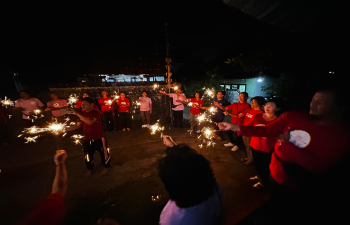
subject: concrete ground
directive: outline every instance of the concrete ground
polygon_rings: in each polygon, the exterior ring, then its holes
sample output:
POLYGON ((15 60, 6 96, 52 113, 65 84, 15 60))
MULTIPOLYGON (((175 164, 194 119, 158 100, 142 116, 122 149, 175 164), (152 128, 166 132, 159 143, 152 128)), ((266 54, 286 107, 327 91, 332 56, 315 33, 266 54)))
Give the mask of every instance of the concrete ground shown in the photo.
MULTIPOLYGON (((62 148, 66 150, 68 155, 66 162, 68 174, 68 190, 65 197, 67 208, 67 213, 64 224, 95 224, 99 218, 110 218, 118 221, 121 225, 136 224, 158 224, 160 212, 168 200, 168 196, 157 174, 157 160, 161 157, 166 147, 162 143, 159 134, 151 135, 149 129, 142 129, 139 121, 133 121, 133 126, 130 132, 122 132, 120 128, 115 132, 107 132, 106 136, 111 153, 111 162, 112 166, 108 174, 103 176, 99 175, 103 168, 100 163, 98 154, 96 152, 95 163, 95 173, 89 179, 84 176, 86 172, 83 153, 81 145, 75 145, 68 134, 62 142, 62 148), (160 200, 152 201, 151 196, 161 195, 160 200)), ((1 224, 12 224, 38 205, 50 193, 55 171, 55 167, 52 159, 56 148, 53 137, 46 136, 34 143, 24 144, 19 138, 9 145, 2 146, 0 152, 0 218, 1 224)), ((246 180, 251 176, 256 175, 254 165, 244 166, 240 160, 246 153, 242 148, 236 152, 231 152, 229 148, 222 146, 228 141, 217 141, 216 147, 199 148, 200 140, 195 136, 191 136, 186 129, 169 129, 169 124, 161 121, 166 127, 164 134, 171 135, 174 140, 179 143, 186 143, 206 157, 210 161, 218 182, 223 190, 224 194, 226 224, 236 224, 268 200, 269 194, 265 191, 253 190, 251 181, 246 180)))

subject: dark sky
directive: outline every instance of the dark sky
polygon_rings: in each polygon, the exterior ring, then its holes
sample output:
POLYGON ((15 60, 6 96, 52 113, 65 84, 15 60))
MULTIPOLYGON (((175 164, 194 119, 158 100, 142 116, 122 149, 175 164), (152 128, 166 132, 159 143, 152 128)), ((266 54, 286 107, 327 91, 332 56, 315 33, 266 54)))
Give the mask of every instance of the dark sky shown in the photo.
MULTIPOLYGON (((241 44, 245 48, 249 48, 249 42, 256 42, 256 33, 263 36, 268 29, 264 26, 258 25, 257 21, 224 4, 221 0, 201 1, 198 5, 197 1, 141 1, 137 0, 126 3, 100 6, 90 5, 64 5, 56 3, 41 4, 35 5, 31 3, 3 7, 1 15, 2 24, 1 29, 2 36, 1 45, 1 64, 8 66, 19 72, 26 81, 33 81, 35 77, 44 82, 75 80, 71 77, 62 76, 66 61, 78 63, 85 56, 111 46, 144 46, 165 45, 164 26, 164 21, 168 21, 170 47, 172 56, 177 63, 184 63, 192 57, 199 57, 203 60, 209 60, 225 50, 241 44), (265 32, 256 31, 260 29, 265 32)), ((326 37, 333 37, 327 30, 313 42, 320 42, 319 47, 304 44, 315 49, 332 49, 332 44, 321 42, 326 37)), ((297 38, 312 41, 314 37, 307 34, 297 38)), ((269 41, 283 43, 284 39, 276 36, 269 41)), ((287 47, 293 43, 285 43, 287 47)))

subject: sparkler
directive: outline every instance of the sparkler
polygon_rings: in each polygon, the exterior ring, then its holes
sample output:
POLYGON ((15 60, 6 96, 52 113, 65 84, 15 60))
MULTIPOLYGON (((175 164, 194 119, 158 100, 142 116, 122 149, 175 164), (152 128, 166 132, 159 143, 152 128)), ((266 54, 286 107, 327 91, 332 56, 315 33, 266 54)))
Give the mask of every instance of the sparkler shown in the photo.
MULTIPOLYGON (((158 119, 157 123, 156 123, 153 125, 142 125, 142 127, 146 127, 150 129, 151 130, 151 134, 153 135, 156 134, 157 131, 162 132, 164 130, 164 126, 162 127, 160 126, 159 121, 158 119)), ((161 137, 163 136, 161 132, 161 137)))
POLYGON ((213 148, 216 143, 211 139, 215 138, 215 134, 214 134, 216 130, 214 130, 208 127, 204 127, 201 131, 202 134, 197 138, 199 138, 203 136, 203 138, 204 138, 202 142, 199 146, 201 149, 203 146, 203 144, 206 144, 206 147, 210 147, 212 144, 213 148))
POLYGON ((11 101, 9 98, 8 100, 6 95, 4 100, 2 100, 0 99, 2 101, 0 101, 2 105, 3 105, 7 108, 9 106, 14 106, 14 101, 11 101))
POLYGON ((212 88, 205 88, 204 86, 203 90, 205 90, 203 95, 202 98, 202 100, 204 96, 208 96, 210 98, 214 98, 215 96, 215 90, 212 88))
POLYGON ((112 105, 112 100, 108 100, 107 103, 110 105, 112 105))
POLYGON ((75 139, 74 142, 76 144, 81 144, 80 140, 85 136, 78 134, 74 134, 76 135, 72 135, 71 138, 75 139))
POLYGON ((173 88, 175 91, 178 90, 178 86, 174 86, 173 88))
POLYGON ((77 98, 76 94, 72 95, 71 94, 69 98, 68 99, 68 104, 72 105, 70 106, 73 107, 73 105, 77 103, 78 99, 78 96, 77 98))
POLYGON ((23 138, 27 141, 24 143, 35 142, 36 142, 36 139, 40 136, 35 136, 33 137, 27 137, 23 138))
POLYGON ((153 87, 154 91, 156 88, 159 88, 159 85, 158 84, 154 84, 153 87))
POLYGON ((194 102, 189 102, 187 105, 188 107, 192 107, 193 103, 194 102))
POLYGON ((214 115, 217 111, 217 108, 215 107, 210 107, 208 110, 210 114, 214 115))
POLYGON ((115 92, 116 95, 114 97, 115 100, 119 99, 120 96, 115 92))

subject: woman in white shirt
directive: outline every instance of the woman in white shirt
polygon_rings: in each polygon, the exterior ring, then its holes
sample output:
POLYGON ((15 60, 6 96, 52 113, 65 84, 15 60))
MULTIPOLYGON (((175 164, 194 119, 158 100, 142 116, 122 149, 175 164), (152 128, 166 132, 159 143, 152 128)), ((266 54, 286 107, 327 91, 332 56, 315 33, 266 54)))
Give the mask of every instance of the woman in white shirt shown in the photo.
POLYGON ((140 112, 143 123, 143 125, 150 125, 150 114, 152 114, 152 102, 150 98, 148 97, 147 96, 147 92, 145 91, 142 92, 142 96, 141 98, 140 96, 138 101, 141 105, 140 106, 140 112))

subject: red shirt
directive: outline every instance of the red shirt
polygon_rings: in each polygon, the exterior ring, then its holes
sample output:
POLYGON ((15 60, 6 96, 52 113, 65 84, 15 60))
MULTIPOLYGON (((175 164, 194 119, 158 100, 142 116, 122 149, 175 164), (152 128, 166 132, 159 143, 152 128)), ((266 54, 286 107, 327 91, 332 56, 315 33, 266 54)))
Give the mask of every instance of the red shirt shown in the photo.
POLYGON ((191 98, 192 106, 191 105, 190 113, 197 114, 201 113, 200 112, 200 105, 203 105, 203 100, 199 99, 198 101, 196 98, 191 98))
POLYGON ((314 117, 306 112, 289 112, 282 115, 276 120, 268 124, 264 127, 240 126, 241 132, 244 135, 264 137, 278 137, 278 134, 286 133, 290 129, 291 139, 282 143, 276 142, 274 154, 272 156, 270 167, 271 175, 277 183, 293 189, 298 187, 284 170, 280 161, 274 155, 275 153, 283 161, 296 164, 310 172, 315 173, 320 173, 330 168, 339 162, 347 153, 350 146, 350 129, 344 125, 320 125, 313 122, 314 117))
POLYGON ((129 112, 129 107, 125 105, 130 104, 130 102, 128 98, 124 98, 124 100, 123 100, 120 98, 117 99, 117 100, 119 104, 118 111, 121 112, 129 112))
MULTIPOLYGON (((237 115, 243 112, 247 109, 251 108, 250 104, 246 103, 248 102, 242 102, 244 103, 237 102, 239 103, 234 103, 228 106, 227 107, 228 111, 230 109, 232 110, 232 114, 237 115)), ((231 117, 231 123, 236 124, 243 124, 244 120, 244 117, 231 117)))
POLYGON ((78 121, 81 122, 82 122, 84 137, 84 139, 90 140, 99 139, 100 139, 105 136, 104 135, 103 129, 101 121, 102 116, 101 112, 98 111, 94 109, 90 110, 92 111, 87 112, 85 111, 81 113, 81 115, 90 119, 96 118, 97 120, 93 124, 89 125, 84 122, 80 120, 78 121))
MULTIPOLYGON (((81 100, 78 100, 77 104, 76 105, 77 108, 81 108, 81 100)), ((99 110, 98 106, 94 103, 93 102, 93 106, 95 110, 99 111, 99 110)), ((82 108, 81 110, 83 110, 82 108)))
POLYGON ((101 111, 102 113, 106 111, 113 111, 114 100, 113 99, 108 97, 106 98, 101 97, 101 98, 98 99, 98 102, 101 107, 101 111))
POLYGON ((39 207, 38 207, 30 214, 23 220, 17 224, 24 225, 42 225, 51 224, 49 225, 61 224, 63 218, 64 218, 66 211, 66 207, 64 201, 63 195, 56 193, 49 195, 39 207))
MULTIPOLYGON (((254 137, 254 135, 251 139, 250 144, 251 147, 256 150, 268 153, 271 152, 271 151, 275 144, 277 139, 275 137, 271 138, 261 137, 254 137)), ((257 114, 255 117, 254 122, 254 126, 264 126, 277 119, 277 118, 273 120, 267 121, 263 118, 263 114, 257 114)))
POLYGON ((243 125, 247 126, 251 126, 254 125, 255 116, 259 114, 263 114, 263 111, 259 109, 260 110, 256 110, 252 108, 248 108, 250 109, 247 109, 243 112, 242 113, 244 116, 244 120, 243 125))

